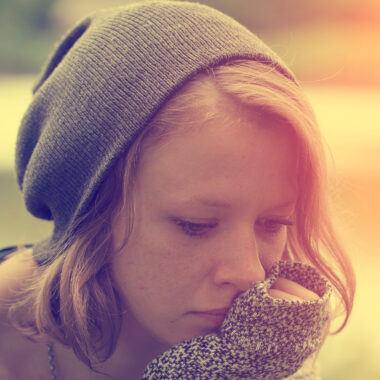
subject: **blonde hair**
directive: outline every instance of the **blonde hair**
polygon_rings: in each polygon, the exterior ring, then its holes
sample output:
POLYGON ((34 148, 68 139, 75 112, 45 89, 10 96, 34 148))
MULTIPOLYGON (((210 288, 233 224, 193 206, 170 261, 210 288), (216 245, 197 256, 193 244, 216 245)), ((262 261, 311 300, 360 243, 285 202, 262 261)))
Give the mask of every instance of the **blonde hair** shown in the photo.
POLYGON ((72 348, 78 358, 90 367, 109 358, 116 346, 122 322, 122 302, 113 278, 111 263, 116 250, 113 243, 111 222, 120 210, 129 215, 129 223, 125 236, 125 243, 133 226, 133 186, 138 170, 138 163, 145 149, 165 141, 172 133, 181 133, 178 123, 179 117, 187 125, 192 126, 192 111, 202 109, 205 120, 212 119, 217 111, 209 108, 204 86, 211 86, 219 92, 245 108, 251 109, 255 113, 279 118, 292 128, 300 146, 299 167, 299 196, 296 207, 296 227, 289 230, 288 241, 285 255, 287 259, 309 262, 330 280, 345 308, 345 319, 340 329, 344 327, 352 308, 354 292, 354 277, 350 263, 333 229, 329 212, 326 185, 326 172, 323 149, 314 114, 299 85, 284 76, 271 67, 254 61, 236 60, 199 74, 176 93, 150 123, 143 129, 124 156, 119 158, 98 191, 88 212, 81 218, 69 242, 56 253, 56 258, 39 270, 28 289, 24 290, 19 302, 12 305, 9 311, 11 320, 25 335, 38 339, 55 339, 72 348), (26 316, 25 307, 32 312, 26 316))

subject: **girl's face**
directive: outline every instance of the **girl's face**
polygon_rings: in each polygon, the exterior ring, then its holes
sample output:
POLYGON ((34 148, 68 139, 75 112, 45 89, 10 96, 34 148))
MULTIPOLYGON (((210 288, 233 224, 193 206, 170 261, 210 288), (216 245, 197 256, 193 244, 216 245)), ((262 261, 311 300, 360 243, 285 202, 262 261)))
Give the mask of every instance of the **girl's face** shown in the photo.
MULTIPOLYGON (((297 195, 296 180, 296 146, 293 135, 286 127, 269 119, 257 120, 232 113, 223 108, 216 120, 206 122, 201 128, 194 128, 168 138, 164 144, 147 149, 142 157, 135 189, 136 213, 132 232, 127 244, 115 258, 113 264, 114 275, 127 309, 125 327, 135 333, 139 331, 167 344, 172 345, 189 338, 213 332, 221 323, 234 298, 263 278, 275 261, 281 259, 287 239, 287 225, 291 223, 297 195)), ((126 217, 122 214, 114 221, 115 245, 121 245, 125 231, 126 217)), ((193 121, 197 124, 197 114, 193 121)))

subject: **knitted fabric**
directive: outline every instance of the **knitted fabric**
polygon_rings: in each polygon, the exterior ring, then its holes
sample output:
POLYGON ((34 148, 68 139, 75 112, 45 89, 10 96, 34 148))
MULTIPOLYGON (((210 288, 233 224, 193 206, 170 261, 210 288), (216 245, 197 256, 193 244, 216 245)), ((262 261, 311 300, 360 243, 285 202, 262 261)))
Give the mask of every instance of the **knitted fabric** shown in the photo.
POLYGON ((16 166, 18 181, 22 190, 27 209, 36 217, 54 221, 54 232, 52 237, 34 246, 34 254, 37 262, 42 263, 51 257, 61 247, 72 233, 80 217, 89 207, 96 191, 114 162, 121 154, 125 154, 138 133, 167 101, 183 84, 202 70, 235 59, 251 59, 270 65, 294 81, 292 74, 275 54, 253 34, 231 18, 207 6, 183 1, 160 1, 144 2, 96 13, 86 18, 64 37, 51 57, 35 87, 33 100, 22 121, 16 147, 16 166))
MULTIPOLYGON (((143 374, 143 379, 237 379, 282 379, 295 373, 303 365, 304 361, 320 347, 324 328, 329 317, 329 300, 331 293, 331 285, 313 268, 304 264, 281 261, 274 265, 267 279, 258 283, 237 298, 228 313, 218 333, 195 338, 176 345, 150 363, 143 374), (278 277, 287 278, 315 292, 320 297, 316 300, 309 301, 278 299, 272 298, 267 291, 278 277)), ((299 371, 292 379, 314 379, 316 374, 299 371)))

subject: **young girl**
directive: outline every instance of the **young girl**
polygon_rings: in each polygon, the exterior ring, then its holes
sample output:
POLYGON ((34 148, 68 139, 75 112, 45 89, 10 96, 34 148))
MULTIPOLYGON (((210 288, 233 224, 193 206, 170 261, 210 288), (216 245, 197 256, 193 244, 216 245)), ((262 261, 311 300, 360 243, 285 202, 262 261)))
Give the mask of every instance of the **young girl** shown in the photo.
POLYGON ((18 179, 28 209, 34 216, 55 221, 53 236, 30 247, 3 249, 0 270, 0 379, 248 379, 317 378, 314 359, 326 335, 332 316, 329 305, 331 289, 344 305, 347 320, 352 307, 354 286, 350 264, 335 236, 327 210, 323 153, 316 122, 297 80, 281 60, 253 34, 227 16, 206 6, 182 1, 149 1, 96 13, 79 23, 57 47, 34 89, 34 97, 21 125, 17 143, 16 162, 18 179))

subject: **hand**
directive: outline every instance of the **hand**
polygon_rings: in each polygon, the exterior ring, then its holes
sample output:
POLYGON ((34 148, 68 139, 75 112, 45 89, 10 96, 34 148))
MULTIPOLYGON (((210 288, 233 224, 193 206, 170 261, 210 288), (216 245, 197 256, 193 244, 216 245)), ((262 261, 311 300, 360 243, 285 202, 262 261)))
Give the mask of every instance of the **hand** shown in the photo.
POLYGON ((267 292, 274 298, 293 300, 316 300, 320 297, 317 294, 310 290, 309 290, 295 282, 284 278, 278 278, 272 286, 267 292))

